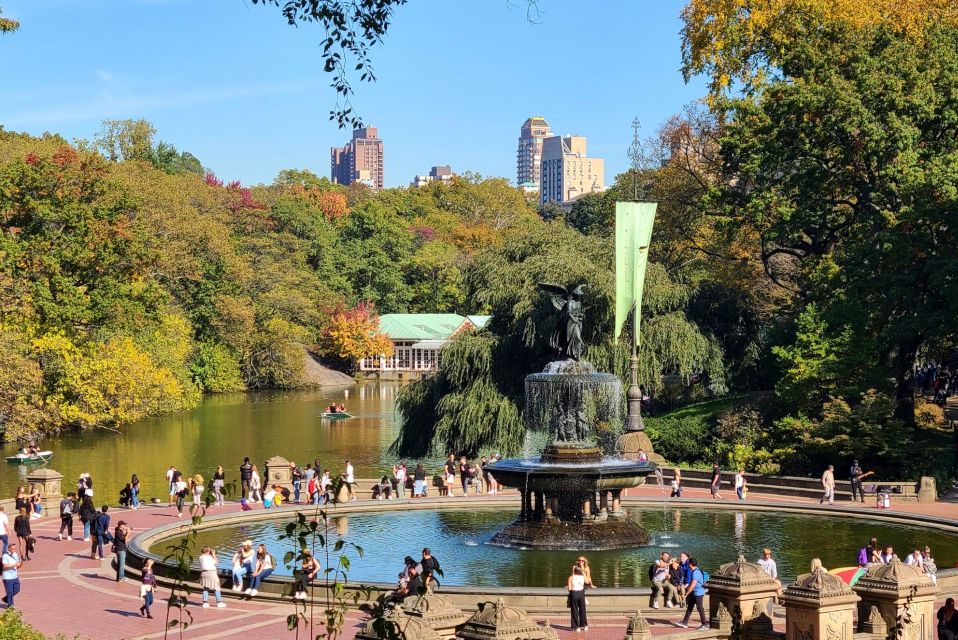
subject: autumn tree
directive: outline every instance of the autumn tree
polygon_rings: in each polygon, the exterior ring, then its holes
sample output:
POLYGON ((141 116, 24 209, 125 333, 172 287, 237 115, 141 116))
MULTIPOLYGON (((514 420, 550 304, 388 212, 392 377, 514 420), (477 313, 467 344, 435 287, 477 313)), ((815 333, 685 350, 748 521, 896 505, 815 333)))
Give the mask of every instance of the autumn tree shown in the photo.
POLYGON ((393 352, 393 345, 390 339, 379 331, 379 318, 372 303, 362 302, 350 309, 345 309, 333 315, 329 320, 325 333, 327 351, 341 358, 345 358, 357 362, 368 357, 390 357, 393 352))
POLYGON ((20 23, 16 20, 9 18, 4 18, 2 15, 2 9, 0 9, 0 33, 11 33, 15 31, 20 28, 20 23))

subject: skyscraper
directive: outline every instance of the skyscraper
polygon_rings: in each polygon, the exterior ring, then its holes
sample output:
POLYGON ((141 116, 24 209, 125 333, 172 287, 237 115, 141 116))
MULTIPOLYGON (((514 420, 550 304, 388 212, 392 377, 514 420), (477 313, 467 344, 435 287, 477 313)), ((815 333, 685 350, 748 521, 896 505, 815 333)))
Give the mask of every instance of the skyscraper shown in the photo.
POLYGON ((542 149, 540 193, 540 205, 552 201, 563 203, 569 202, 584 194, 604 191, 604 160, 599 158, 589 158, 586 154, 587 139, 581 136, 554 136, 544 139, 542 149))
POLYGON ((335 183, 346 185, 358 182, 376 189, 382 189, 384 184, 384 149, 383 140, 377 137, 377 129, 373 127, 366 127, 353 131, 351 141, 345 146, 331 148, 331 180, 335 183))
POLYGON ((534 116, 527 119, 521 126, 517 152, 517 170, 516 185, 521 186, 527 183, 534 183, 537 188, 540 183, 540 166, 543 140, 552 135, 549 125, 542 116, 534 116))

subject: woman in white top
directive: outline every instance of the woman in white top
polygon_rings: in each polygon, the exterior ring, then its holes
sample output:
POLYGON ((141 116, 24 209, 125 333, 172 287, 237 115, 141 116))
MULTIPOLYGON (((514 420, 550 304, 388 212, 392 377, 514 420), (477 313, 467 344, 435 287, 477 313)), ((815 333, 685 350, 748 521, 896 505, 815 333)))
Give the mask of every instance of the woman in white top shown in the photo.
POLYGON ((394 476, 396 483, 396 497, 399 499, 405 499, 405 494, 406 472, 406 467, 404 463, 401 463, 394 467, 394 476))
POLYGON ((261 480, 259 475, 257 466, 253 465, 251 470, 250 487, 250 502, 256 502, 262 499, 261 480))
POLYGON ((276 496, 276 491, 271 487, 266 490, 263 496, 263 500, 264 508, 269 508, 273 506, 273 502, 276 496))
POLYGON ((571 610, 571 626, 576 632, 587 631, 588 625, 586 612, 585 591, 586 578, 583 568, 577 563, 573 568, 572 573, 568 579, 567 584, 570 612, 571 610))
POLYGON ((744 469, 739 469, 734 478, 734 482, 736 493, 740 501, 745 499, 747 483, 744 473, 744 469))
POLYGON ((243 581, 244 577, 253 573, 254 568, 255 554, 252 541, 246 540, 236 552, 233 557, 233 566, 232 570, 233 582, 233 591, 238 592, 243 592, 243 581))
POLYGON ((203 503, 202 496, 204 489, 204 479, 202 475, 196 474, 191 480, 193 504, 195 506, 199 506, 203 503))
POLYGON ((258 587, 264 579, 271 575, 275 567, 275 562, 273 556, 267 552, 265 545, 259 544, 256 556, 256 567, 250 581, 250 586, 245 593, 251 597, 255 597, 258 593, 258 587))
POLYGON ((177 517, 182 517, 183 513, 184 501, 189 492, 188 484, 183 480, 182 476, 178 476, 174 484, 174 488, 176 501, 177 517))
POLYGON ((225 608, 226 604, 222 600, 219 576, 217 572, 217 561, 215 549, 208 547, 204 547, 199 558, 200 574, 203 608, 209 608, 208 596, 211 589, 214 593, 214 597, 218 608, 225 608))

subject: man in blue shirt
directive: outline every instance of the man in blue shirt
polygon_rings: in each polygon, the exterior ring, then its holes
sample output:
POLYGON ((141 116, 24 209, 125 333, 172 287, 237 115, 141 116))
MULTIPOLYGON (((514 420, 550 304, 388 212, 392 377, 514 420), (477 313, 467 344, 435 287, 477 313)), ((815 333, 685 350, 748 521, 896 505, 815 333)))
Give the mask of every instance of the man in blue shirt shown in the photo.
POLYGON ((14 597, 20 592, 20 582, 18 576, 18 569, 23 565, 17 551, 17 543, 11 542, 8 546, 7 550, 0 559, 0 566, 2 566, 2 578, 5 589, 5 595, 1 600, 10 608, 14 607, 14 597))
POLYGON ((697 608, 701 623, 698 629, 703 630, 709 629, 709 625, 704 612, 704 597, 706 590, 704 586, 705 578, 703 572, 699 569, 695 558, 688 559, 688 565, 691 570, 691 577, 687 587, 686 595, 687 607, 686 613, 684 618, 681 622, 676 623, 678 627, 687 628, 693 609, 697 608))

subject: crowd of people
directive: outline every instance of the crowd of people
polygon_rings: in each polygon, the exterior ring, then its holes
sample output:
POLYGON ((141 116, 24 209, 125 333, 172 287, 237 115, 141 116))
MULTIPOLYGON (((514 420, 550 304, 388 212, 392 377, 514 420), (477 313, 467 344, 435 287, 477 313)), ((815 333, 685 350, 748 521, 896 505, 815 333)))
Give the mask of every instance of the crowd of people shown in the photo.
POLYGON ((918 391, 924 395, 932 397, 933 401, 938 404, 944 404, 949 397, 958 395, 958 367, 953 364, 950 366, 940 363, 917 364, 914 375, 915 386, 918 391))
MULTIPOLYGON (((873 564, 889 564, 895 560, 902 561, 896 554, 892 545, 880 545, 877 538, 871 538, 869 542, 858 551, 857 564, 861 567, 866 567, 873 564)), ((918 569, 922 573, 928 576, 933 584, 937 584, 937 564, 933 558, 930 546, 924 544, 923 547, 916 547, 909 551, 903 562, 918 569)))

